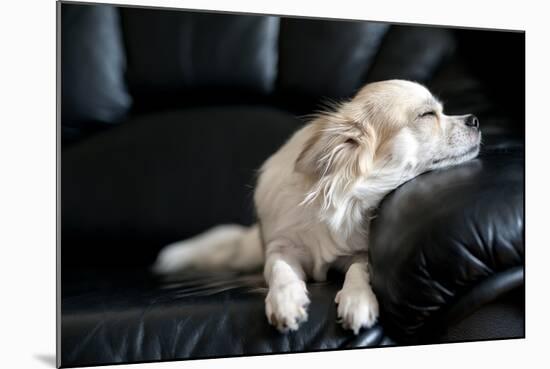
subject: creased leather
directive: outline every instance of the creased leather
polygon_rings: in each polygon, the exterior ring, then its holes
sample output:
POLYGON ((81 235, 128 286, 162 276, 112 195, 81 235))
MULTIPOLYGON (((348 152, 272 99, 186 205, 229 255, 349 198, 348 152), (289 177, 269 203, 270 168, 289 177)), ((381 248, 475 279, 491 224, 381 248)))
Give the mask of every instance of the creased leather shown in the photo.
POLYGON ((490 277, 511 268, 524 266, 523 166, 524 168, 523 147, 486 146, 478 158, 451 169, 434 171, 420 176, 400 187, 384 199, 372 229, 370 251, 373 278, 372 283, 382 308, 385 325, 394 336, 408 339, 420 333, 427 322, 437 317, 442 311, 475 286, 490 277))
POLYGON ((382 327, 378 324, 356 336, 345 330, 337 323, 334 297, 342 282, 338 275, 329 282, 309 284, 311 303, 308 322, 304 323, 298 332, 282 334, 268 324, 264 311, 265 284, 261 273, 243 276, 230 273, 188 274, 162 279, 153 278, 146 269, 92 270, 81 270, 67 273, 66 280, 73 281, 64 284, 62 332, 62 366, 76 366, 163 360, 310 351, 344 348, 371 347, 379 344, 384 337, 382 327))

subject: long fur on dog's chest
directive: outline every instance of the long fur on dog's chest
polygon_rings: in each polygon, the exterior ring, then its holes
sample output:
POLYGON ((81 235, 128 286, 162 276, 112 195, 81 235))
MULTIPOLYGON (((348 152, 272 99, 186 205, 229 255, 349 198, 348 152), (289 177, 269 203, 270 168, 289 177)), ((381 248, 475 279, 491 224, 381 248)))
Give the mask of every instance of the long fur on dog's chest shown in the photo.
POLYGON ((299 248, 302 260, 311 278, 324 281, 327 270, 335 261, 367 250, 368 229, 370 221, 370 209, 375 207, 382 195, 375 194, 371 199, 356 197, 354 194, 335 200, 336 205, 325 209, 318 198, 308 203, 303 202, 311 188, 311 183, 307 176, 294 170, 293 166, 288 164, 296 161, 304 144, 312 135, 312 126, 306 126, 299 131, 276 153, 261 168, 255 194, 255 199, 258 216, 262 221, 262 231, 264 246, 278 244, 283 247, 299 248))

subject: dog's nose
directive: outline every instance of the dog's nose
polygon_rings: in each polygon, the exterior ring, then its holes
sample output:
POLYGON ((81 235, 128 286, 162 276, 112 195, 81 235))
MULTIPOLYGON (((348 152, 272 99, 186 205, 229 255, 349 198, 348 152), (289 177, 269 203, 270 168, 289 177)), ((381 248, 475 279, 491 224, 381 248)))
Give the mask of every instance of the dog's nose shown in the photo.
POLYGON ((479 129, 479 122, 478 118, 474 115, 471 114, 467 116, 465 120, 465 124, 470 127, 472 127, 478 129, 479 129))

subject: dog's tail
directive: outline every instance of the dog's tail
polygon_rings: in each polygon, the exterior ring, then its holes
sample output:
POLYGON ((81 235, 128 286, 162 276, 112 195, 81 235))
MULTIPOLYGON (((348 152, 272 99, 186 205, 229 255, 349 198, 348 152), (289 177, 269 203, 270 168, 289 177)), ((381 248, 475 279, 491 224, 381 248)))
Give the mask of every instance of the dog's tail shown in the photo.
POLYGON ((152 269, 156 274, 168 274, 175 273, 190 269, 211 270, 226 270, 244 272, 252 271, 261 267, 264 259, 259 228, 257 224, 250 227, 246 227, 238 225, 220 225, 190 239, 170 244, 161 250, 152 269))

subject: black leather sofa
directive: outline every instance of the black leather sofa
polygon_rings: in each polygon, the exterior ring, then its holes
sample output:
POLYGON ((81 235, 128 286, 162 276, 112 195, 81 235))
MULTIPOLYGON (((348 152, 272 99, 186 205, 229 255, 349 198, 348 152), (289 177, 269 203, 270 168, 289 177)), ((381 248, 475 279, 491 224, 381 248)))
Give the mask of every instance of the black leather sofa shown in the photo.
POLYGON ((524 34, 363 22, 207 13, 64 3, 59 5, 61 32, 61 235, 60 239, 61 293, 61 366, 75 366, 413 344, 524 337, 524 34), (380 323, 356 336, 337 325, 334 298, 343 277, 333 272, 326 283, 311 283, 310 319, 296 332, 284 335, 269 326, 264 316, 265 285, 260 274, 196 273, 161 279, 148 272, 159 250, 166 244, 195 235, 218 223, 254 223, 252 193, 254 170, 304 122, 303 116, 323 107, 325 101, 349 97, 365 82, 399 77, 424 83, 445 102, 448 113, 474 113, 480 118, 484 144, 479 158, 452 169, 430 172, 403 185, 384 199, 374 222, 370 248, 374 289, 381 305, 380 323))

